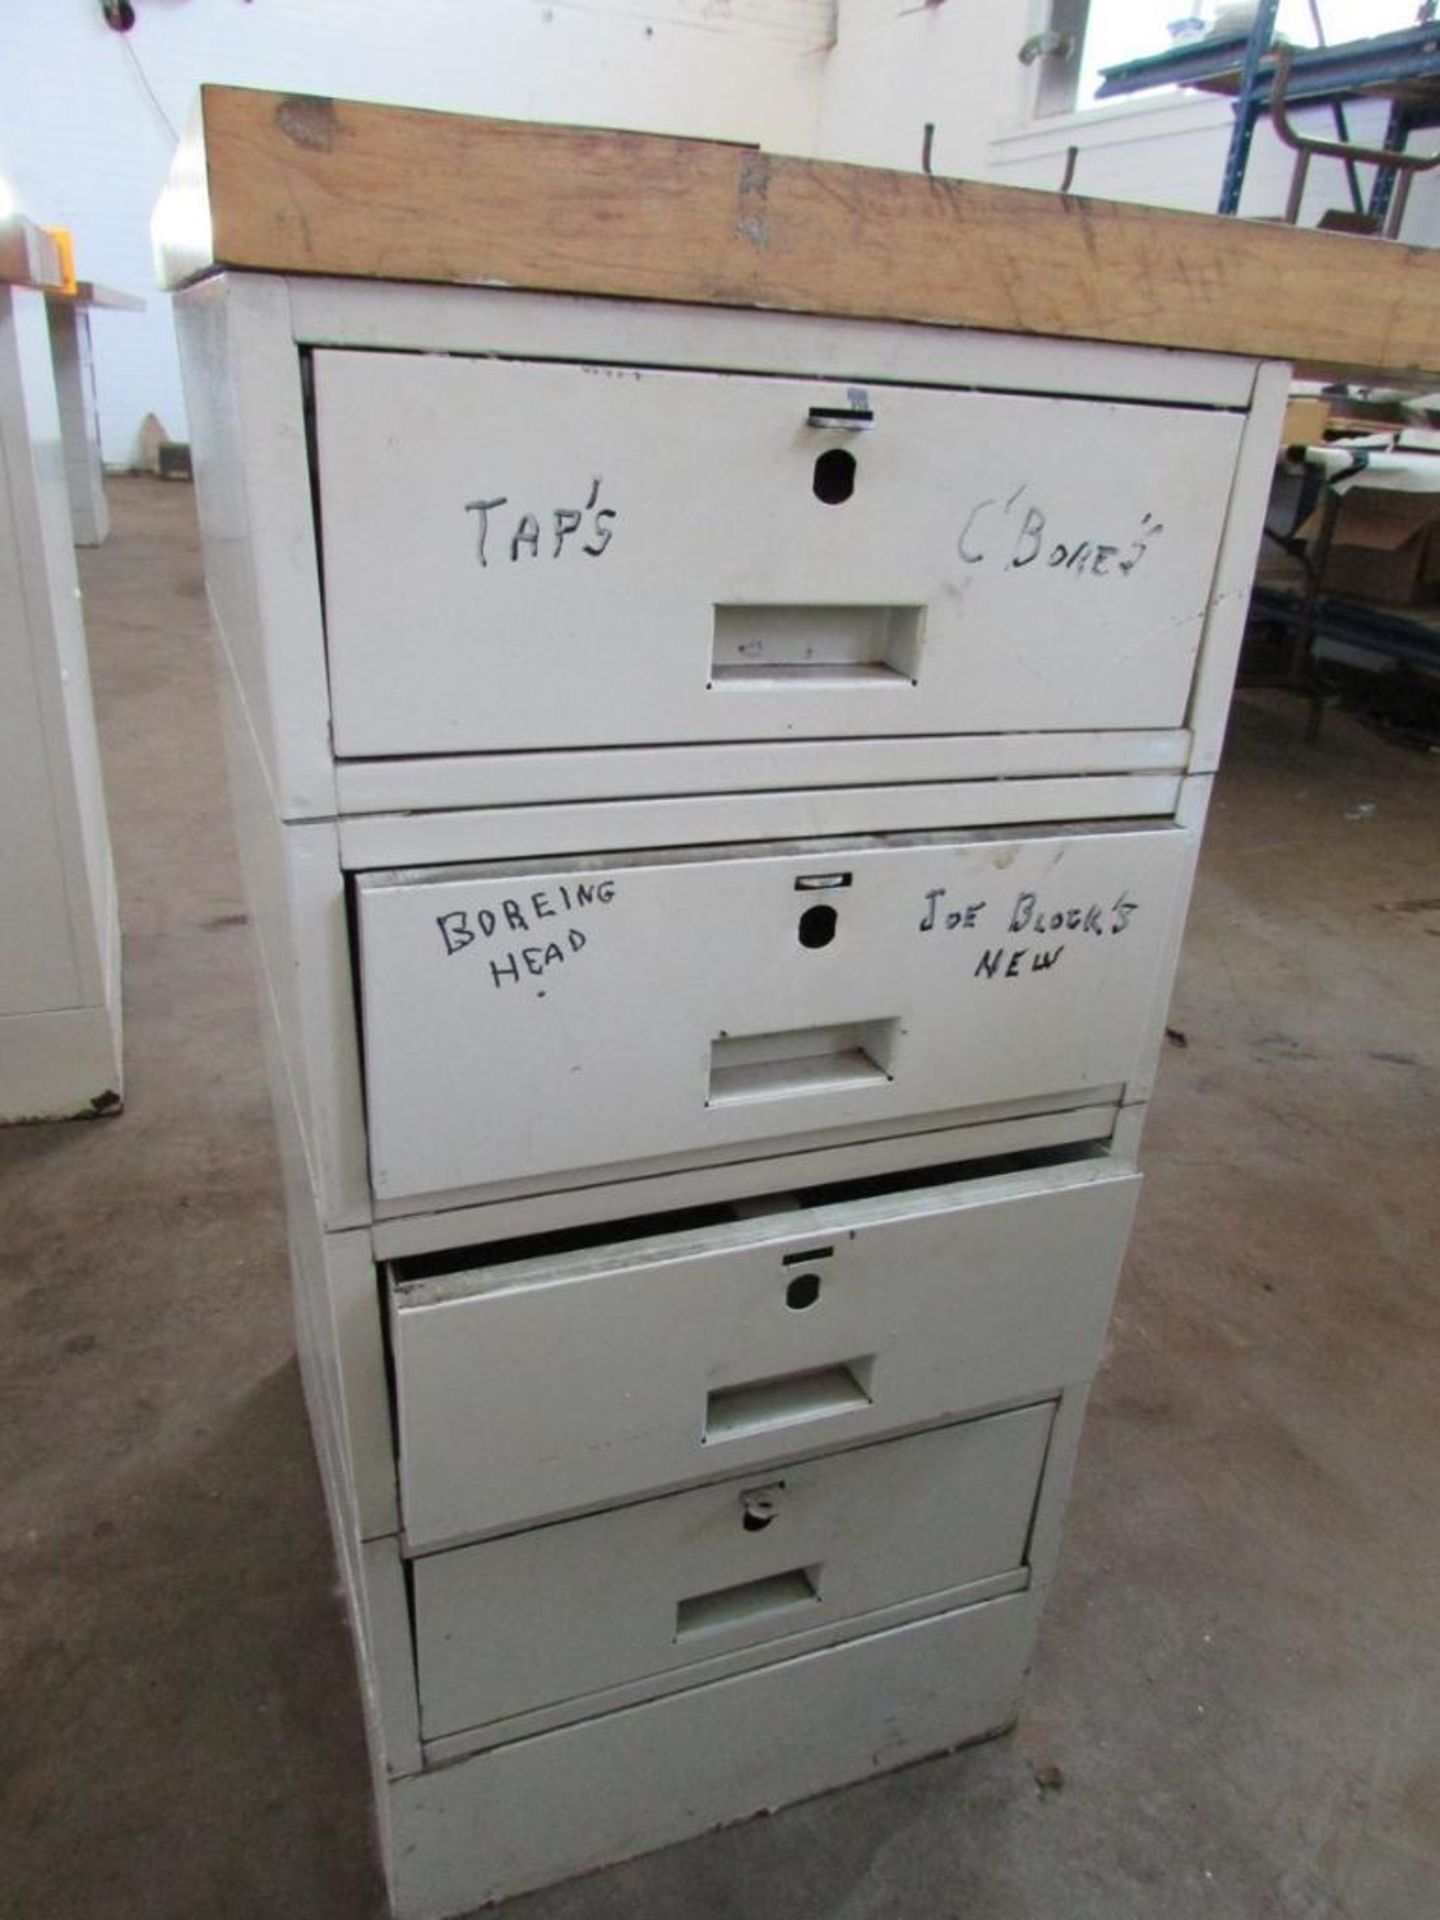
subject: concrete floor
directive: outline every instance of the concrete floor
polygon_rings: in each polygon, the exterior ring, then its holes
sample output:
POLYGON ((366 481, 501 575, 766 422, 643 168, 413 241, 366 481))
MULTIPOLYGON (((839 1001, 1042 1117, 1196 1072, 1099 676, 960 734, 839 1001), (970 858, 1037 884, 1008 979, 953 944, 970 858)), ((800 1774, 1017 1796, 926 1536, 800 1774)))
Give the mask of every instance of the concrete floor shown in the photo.
MULTIPOLYGON (((1016 1735, 515 1903, 514 1920, 771 1920, 1426 1920, 1440 1910, 1440 945, 1440 766, 1335 716, 1308 750, 1298 704, 1247 697, 1238 705, 1179 982, 1146 1152, 1149 1178, 1082 1456, 1063 1565, 1016 1735)), ((82 563, 125 928, 128 1106, 117 1120, 0 1133, 0 1861, 0 1914, 15 1920, 204 1920, 277 1915, 356 1920, 382 1915, 355 1685, 292 1351, 280 1201, 226 798, 190 490, 132 479, 111 485, 114 535, 82 563)))

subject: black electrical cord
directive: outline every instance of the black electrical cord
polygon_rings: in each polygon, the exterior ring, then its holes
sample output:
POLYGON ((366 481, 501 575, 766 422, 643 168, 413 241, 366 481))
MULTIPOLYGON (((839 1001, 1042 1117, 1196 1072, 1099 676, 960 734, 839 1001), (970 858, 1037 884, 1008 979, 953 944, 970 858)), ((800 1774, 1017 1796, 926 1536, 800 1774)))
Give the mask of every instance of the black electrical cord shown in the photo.
POLYGON ((165 110, 148 77, 131 41, 127 38, 122 43, 155 112, 166 129, 170 139, 178 144, 180 136, 165 110))

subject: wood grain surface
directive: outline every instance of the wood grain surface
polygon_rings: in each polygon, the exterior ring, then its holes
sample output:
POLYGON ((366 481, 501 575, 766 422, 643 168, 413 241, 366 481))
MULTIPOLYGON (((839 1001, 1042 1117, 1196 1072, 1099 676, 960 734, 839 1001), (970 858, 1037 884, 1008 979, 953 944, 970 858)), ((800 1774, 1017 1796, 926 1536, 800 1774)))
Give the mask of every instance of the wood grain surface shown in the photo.
POLYGON ((1385 371, 1397 376, 1440 372, 1440 252, 1379 240, 829 162, 779 157, 724 143, 523 123, 208 86, 155 218, 162 280, 172 287, 216 267, 526 288, 896 320, 1286 359, 1324 368, 1385 371))

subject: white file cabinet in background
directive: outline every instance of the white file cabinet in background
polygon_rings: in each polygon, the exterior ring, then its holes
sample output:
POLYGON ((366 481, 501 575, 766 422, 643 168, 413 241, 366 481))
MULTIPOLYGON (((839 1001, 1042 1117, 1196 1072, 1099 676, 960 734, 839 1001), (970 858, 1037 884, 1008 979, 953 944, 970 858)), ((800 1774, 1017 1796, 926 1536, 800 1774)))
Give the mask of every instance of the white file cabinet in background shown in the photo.
MULTIPOLYGON (((958 295, 948 315, 877 299, 870 319, 794 286, 782 244, 743 296, 694 267, 645 283, 645 215, 725 249, 739 242, 696 182, 739 162, 723 148, 534 130, 208 89, 204 156, 188 156, 161 220, 184 352, 205 544, 288 1195, 304 1377, 355 1628, 391 1897, 403 1920, 453 1912, 1004 1729, 1015 1716, 1138 1184, 1134 1160, 1223 723, 1286 379, 1259 343, 1218 354, 1214 305, 1182 300, 1145 346, 1067 339, 1017 310, 1007 334, 958 295), (490 178, 515 180, 533 242, 485 209, 490 178), (647 199, 660 161, 690 169, 669 213, 647 199), (432 257, 394 214, 435 222, 432 257), (211 250, 186 249, 203 205, 211 250)), ((949 199, 914 206, 937 259, 969 241, 949 199)), ((1064 239, 1070 203, 1013 196, 1064 239)), ((1225 272, 1227 226, 1198 222, 1225 272)), ((809 166, 853 199, 854 173, 809 166)), ((1262 241, 1311 259, 1303 235, 1262 241)))

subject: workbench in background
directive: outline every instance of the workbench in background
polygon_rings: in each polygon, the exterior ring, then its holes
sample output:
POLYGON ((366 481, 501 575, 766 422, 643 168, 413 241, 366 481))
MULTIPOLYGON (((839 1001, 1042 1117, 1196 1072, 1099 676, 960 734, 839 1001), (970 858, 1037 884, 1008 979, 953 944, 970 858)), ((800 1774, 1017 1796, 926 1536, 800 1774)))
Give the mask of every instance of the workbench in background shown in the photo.
MULTIPOLYGON (((1340 141, 1349 141, 1344 109, 1357 102, 1382 99, 1390 106, 1382 147, 1397 159, 1376 167, 1368 196, 1363 195, 1354 166, 1348 168, 1353 211, 1381 226, 1390 210, 1412 132, 1440 125, 1440 24, 1434 22, 1331 46, 1291 48, 1285 90, 1290 108, 1329 108, 1340 141)), ((1277 54, 1272 45, 1277 0, 1262 0, 1249 33, 1211 35, 1107 68, 1095 98, 1101 102, 1173 85, 1230 98, 1234 103, 1234 127, 1218 204, 1220 214, 1237 214, 1255 128, 1270 111, 1277 70, 1277 54)))
POLYGON ((103 466, 90 320, 92 311, 144 311, 144 300, 83 280, 73 288, 48 291, 46 301, 73 533, 77 546, 101 545, 108 535, 109 521, 103 486, 103 466))
POLYGON ((0 1122, 93 1115, 117 1109, 121 1099, 120 941, 117 904, 67 496, 60 421, 46 316, 47 296, 60 284, 60 262, 41 231, 20 219, 0 223, 0 257, 15 278, 0 282, 0 816, 6 824, 0 839, 0 1122))

